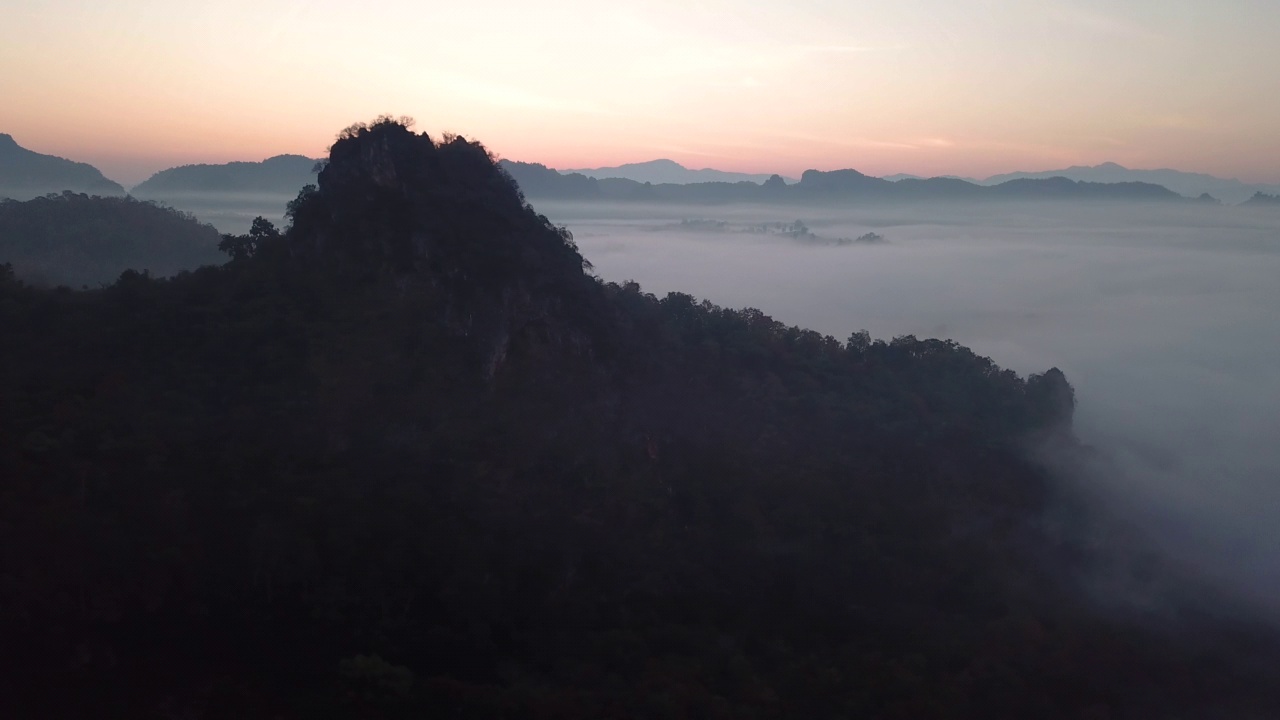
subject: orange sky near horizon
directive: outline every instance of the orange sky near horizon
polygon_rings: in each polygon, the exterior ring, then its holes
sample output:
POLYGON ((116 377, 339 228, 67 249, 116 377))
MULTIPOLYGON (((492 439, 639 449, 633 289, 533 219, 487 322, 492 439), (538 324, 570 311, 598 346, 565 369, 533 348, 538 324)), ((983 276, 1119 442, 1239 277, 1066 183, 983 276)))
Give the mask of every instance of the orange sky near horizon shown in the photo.
POLYGON ((1112 0, 904 0, 893 2, 686 0, 447 3, 371 0, 360 6, 328 0, 224 0, 194 4, 176 0, 0 0, 0 129, 29 149, 93 163, 111 178, 131 186, 166 166, 259 159, 285 152, 321 156, 343 126, 385 113, 414 116, 426 132, 453 131, 482 141, 499 156, 562 168, 603 166, 667 157, 691 167, 798 175, 805 169, 855 168, 868 174, 985 175, 1113 161, 1139 168, 1171 167, 1258 182, 1280 182, 1280 4, 1271 0, 1112 0))

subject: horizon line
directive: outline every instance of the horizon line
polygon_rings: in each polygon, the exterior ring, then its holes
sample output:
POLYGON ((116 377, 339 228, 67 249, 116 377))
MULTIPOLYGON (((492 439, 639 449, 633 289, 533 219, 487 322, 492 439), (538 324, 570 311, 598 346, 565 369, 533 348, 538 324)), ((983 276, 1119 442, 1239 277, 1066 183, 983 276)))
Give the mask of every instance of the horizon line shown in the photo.
MULTIPOLYGON (((855 171, 867 176, 883 179, 898 176, 922 179, 954 179, 983 182, 1006 175, 1037 174, 1084 169, 1098 169, 1108 166, 1130 172, 1170 172, 1199 175, 1221 181, 1234 182, 1250 186, 1280 186, 1280 179, 1257 181, 1246 180, 1236 176, 1225 176, 1202 170, 1186 170, 1167 165, 1155 167, 1134 167, 1108 159, 1093 165, 1078 163, 1067 166, 1038 170, 1012 169, 986 175, 951 172, 936 174, 927 174, 905 171, 898 171, 881 174, 869 173, 852 166, 806 168, 796 175, 774 171, 728 170, 711 166, 693 167, 668 157, 655 157, 645 160, 629 161, 593 166, 561 167, 540 161, 515 159, 494 151, 486 146, 496 159, 540 165, 562 174, 606 171, 631 166, 640 166, 660 162, 669 162, 686 171, 695 172, 709 171, 733 175, 768 176, 777 175, 786 180, 798 181, 803 174, 810 171, 823 172, 855 171)), ((107 179, 128 189, 141 185, 160 173, 178 168, 198 166, 219 166, 237 163, 259 164, 280 157, 301 157, 318 162, 325 161, 327 154, 316 156, 300 152, 282 152, 270 154, 257 160, 235 159, 218 160, 211 158, 173 164, 154 170, 137 182, 122 182, 113 178, 99 168, 97 163, 77 159, 59 154, 42 152, 21 144, 11 133, 0 132, 0 136, 7 136, 21 149, 74 162, 87 164, 95 168, 107 179)), ((477 139, 463 135, 473 142, 477 139)))

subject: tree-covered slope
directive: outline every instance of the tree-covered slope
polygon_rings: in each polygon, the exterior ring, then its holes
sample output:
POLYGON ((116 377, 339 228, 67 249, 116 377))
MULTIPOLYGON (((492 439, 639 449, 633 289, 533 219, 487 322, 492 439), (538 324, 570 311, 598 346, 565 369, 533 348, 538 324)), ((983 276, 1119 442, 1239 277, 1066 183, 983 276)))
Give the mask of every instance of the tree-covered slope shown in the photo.
POLYGON ((0 134, 0 198, 25 200, 51 193, 60 193, 67 190, 98 195, 124 195, 124 189, 118 184, 104 177, 98 169, 86 163, 77 162, 54 156, 42 154, 23 148, 9 134, 0 134))
POLYGON ((257 162, 233 162, 222 164, 197 164, 175 167, 158 172, 132 189, 131 193, 137 197, 164 198, 194 194, 221 193, 245 193, 294 194, 303 186, 315 181, 316 160, 298 155, 280 155, 257 162))
POLYGON ((1056 369, 1024 379, 951 342, 903 337, 884 343, 857 332, 845 342, 675 293, 661 298, 592 277, 569 236, 530 208, 481 145, 451 136, 437 141, 389 120, 346 130, 317 181, 291 204, 285 233, 258 222, 249 235, 223 239, 234 260, 162 281, 131 273, 103 291, 55 294, 0 277, 0 333, 11 342, 0 358, 0 621, 13 671, 0 676, 0 692, 28 716, 612 718, 1068 718, 1272 716, 1278 707, 1273 634, 1200 617, 1170 597, 1158 618, 1092 605, 1071 582, 1094 564, 1097 549, 1063 539, 1060 490, 1025 451, 1047 441, 1071 448, 1072 388, 1056 369))
POLYGON ((112 283, 127 269, 147 270, 155 276, 166 276, 226 259, 216 250, 220 238, 214 228, 176 210, 127 197, 93 197, 68 192, 24 201, 0 201, 0 263, 10 263, 19 276, 39 283, 77 287, 112 283))
POLYGON ((1241 204, 1244 206, 1253 207, 1275 207, 1280 206, 1280 195, 1269 195, 1261 192, 1257 192, 1250 198, 1241 204))

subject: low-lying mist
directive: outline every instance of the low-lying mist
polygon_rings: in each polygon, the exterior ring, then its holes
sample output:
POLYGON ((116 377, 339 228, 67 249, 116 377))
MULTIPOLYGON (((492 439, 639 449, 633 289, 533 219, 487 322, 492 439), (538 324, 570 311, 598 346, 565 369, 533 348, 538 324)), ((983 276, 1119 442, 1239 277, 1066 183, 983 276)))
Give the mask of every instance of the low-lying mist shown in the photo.
POLYGON ((264 217, 279 227, 283 227, 285 222, 285 210, 288 203, 296 198, 296 194, 199 192, 194 193, 140 194, 139 199, 153 201, 194 215, 202 222, 213 225, 220 233, 241 234, 248 232, 255 217, 264 217))
POLYGON ((1280 325, 1280 213, 1225 207, 1154 205, 951 205, 850 209, 572 205, 542 202, 537 209, 571 230, 584 254, 604 280, 636 280, 649 292, 683 291, 727 307, 755 306, 776 319, 844 338, 862 328, 883 339, 906 334, 952 338, 1023 374, 1061 367, 1077 390, 1076 433, 1104 457, 1087 476, 1070 479, 1150 535, 1172 559, 1256 603, 1280 611, 1280 536, 1274 516, 1280 505, 1280 325), (884 236, 884 243, 836 246, 746 230, 760 223, 791 223, 798 219, 817 238, 856 238, 872 231, 884 236))

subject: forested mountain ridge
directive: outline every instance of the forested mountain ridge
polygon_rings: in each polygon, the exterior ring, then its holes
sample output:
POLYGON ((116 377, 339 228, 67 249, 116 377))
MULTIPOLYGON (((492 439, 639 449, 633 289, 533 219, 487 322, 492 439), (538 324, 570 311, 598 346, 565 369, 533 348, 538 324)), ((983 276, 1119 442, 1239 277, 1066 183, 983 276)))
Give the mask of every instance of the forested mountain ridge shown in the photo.
POLYGON ((1280 195, 1271 195, 1260 192, 1257 192, 1241 205, 1253 207, 1280 206, 1280 195))
POLYGON ((233 162, 222 164, 197 164, 174 167, 156 173, 129 191, 138 197, 167 197, 177 195, 209 193, 282 193, 292 195, 305 185, 314 182, 317 160, 297 155, 280 155, 257 162, 233 162))
POLYGON ((560 173, 539 164, 502 160, 500 166, 510 174, 529 197, 564 200, 690 203, 780 203, 976 201, 1062 200, 1161 202, 1187 201, 1184 197, 1162 186, 1141 182, 1100 183, 1075 181, 1059 177, 1043 179, 1018 179, 991 186, 982 185, 956 178, 902 179, 892 181, 866 175, 855 170, 805 171, 798 182, 789 185, 781 176, 774 175, 764 182, 713 182, 650 184, 624 178, 596 178, 577 173, 560 173))
POLYGON ((223 257, 217 250, 219 235, 213 227, 198 222, 191 216, 170 208, 128 197, 93 197, 68 191, 23 201, 0 200, 0 263, 10 263, 18 277, 41 284, 96 287, 114 282, 127 269, 146 270, 158 277, 220 261, 223 257))
POLYGON ((844 342, 776 322, 758 310, 727 310, 676 292, 659 300, 632 283, 604 283, 592 276, 568 233, 537 214, 478 142, 414 134, 401 122, 383 120, 343 132, 317 180, 291 203, 284 233, 263 222, 222 242, 231 262, 160 281, 130 272, 108 289, 79 293, 40 291, 0 274, 0 333, 12 341, 0 356, 0 620, 9 661, 0 689, 17 716, 604 718, 1076 718, 1270 716, 1279 708, 1273 634, 1254 626, 1229 626, 1170 600, 1160 618, 1094 606, 1072 586, 1102 551, 1067 539, 1044 518, 1062 492, 1026 450, 1045 441, 1071 448, 1072 389, 1057 369, 1024 379, 951 342, 903 337, 885 343, 856 332, 844 342))
POLYGON ((86 163, 76 162, 55 156, 38 153, 19 146, 11 135, 0 133, 0 199, 5 198, 25 200, 51 193, 60 193, 67 190, 98 195, 122 195, 126 192, 120 185, 104 177, 98 169, 86 163))

